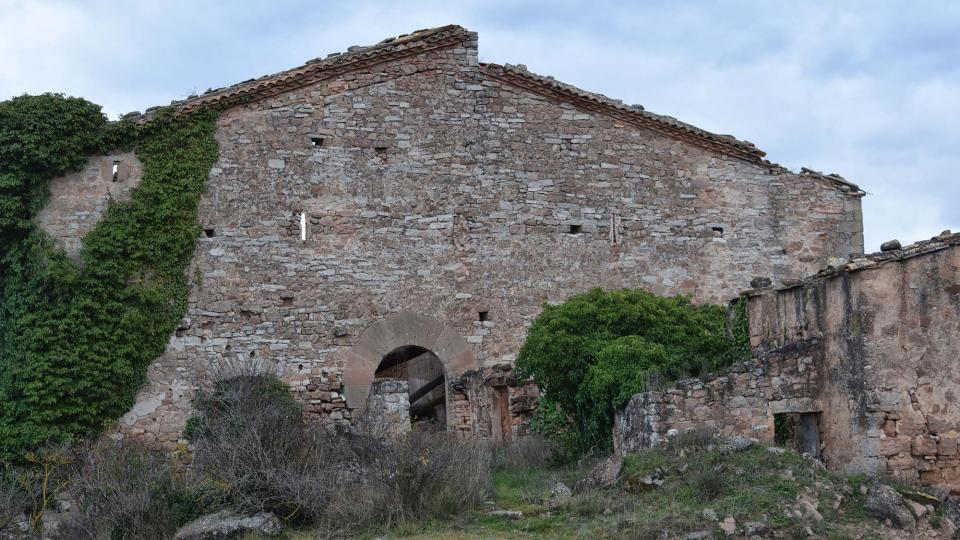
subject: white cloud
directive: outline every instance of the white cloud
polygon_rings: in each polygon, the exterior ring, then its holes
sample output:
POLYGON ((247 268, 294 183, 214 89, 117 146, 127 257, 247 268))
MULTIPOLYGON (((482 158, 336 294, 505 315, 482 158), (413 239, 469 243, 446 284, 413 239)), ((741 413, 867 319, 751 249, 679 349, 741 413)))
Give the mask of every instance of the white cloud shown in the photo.
POLYGON ((80 95, 104 105, 111 116, 297 65, 307 59, 425 27, 456 23, 480 32, 480 55, 483 60, 526 64, 533 70, 712 130, 748 139, 770 153, 769 158, 795 169, 802 165, 843 175, 871 193, 864 201, 867 249, 877 249, 881 241, 897 236, 904 243, 932 236, 945 228, 960 230, 960 185, 956 173, 960 168, 960 29, 960 5, 929 2, 901 4, 803 2, 792 5, 760 1, 714 3, 552 2, 323 2, 316 0, 221 2, 189 0, 111 2, 107 0, 7 0, 0 8, 0 97, 53 90, 80 95))

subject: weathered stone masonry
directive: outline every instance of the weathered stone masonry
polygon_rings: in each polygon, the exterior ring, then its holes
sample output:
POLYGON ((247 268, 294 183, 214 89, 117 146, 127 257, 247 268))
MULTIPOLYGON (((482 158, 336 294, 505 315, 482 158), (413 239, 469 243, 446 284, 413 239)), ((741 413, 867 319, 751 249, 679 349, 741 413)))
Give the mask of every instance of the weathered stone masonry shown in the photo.
POLYGON ((905 481, 944 486, 960 493, 960 414, 957 410, 960 382, 960 234, 947 234, 899 250, 853 259, 787 287, 749 292, 750 333, 757 361, 709 381, 687 381, 673 390, 636 395, 618 416, 615 438, 622 452, 652 445, 662 440, 669 430, 708 425, 728 434, 742 434, 773 442, 776 414, 789 413, 806 416, 817 423, 818 452, 828 466, 849 471, 890 474, 905 481))
POLYGON ((451 26, 420 32, 310 62, 298 68, 173 104, 182 111, 210 103, 227 107, 216 129, 220 152, 199 211, 204 230, 191 265, 190 310, 164 354, 152 366, 136 407, 121 421, 121 431, 166 445, 174 444, 190 411, 189 397, 224 363, 263 362, 275 367, 320 417, 346 423, 364 403, 377 362, 394 347, 415 346, 434 352, 443 363, 448 383, 448 426, 491 436, 523 429, 518 417, 533 393, 498 376, 476 375, 495 387, 453 381, 466 373, 512 363, 528 326, 544 305, 594 287, 641 287, 660 294, 690 294, 698 301, 728 301, 757 277, 771 277, 777 283, 815 271, 830 257, 862 252, 861 190, 840 178, 807 171, 797 175, 768 162, 755 146, 535 75, 520 67, 478 63, 476 34, 451 26), (392 318, 388 329, 366 332, 377 323, 392 318))

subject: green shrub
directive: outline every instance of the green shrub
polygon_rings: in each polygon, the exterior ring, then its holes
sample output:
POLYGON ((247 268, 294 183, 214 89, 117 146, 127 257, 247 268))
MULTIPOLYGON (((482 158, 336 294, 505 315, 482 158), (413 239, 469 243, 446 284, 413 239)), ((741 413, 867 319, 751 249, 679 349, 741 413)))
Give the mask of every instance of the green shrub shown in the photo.
MULTIPOLYGON (((534 422, 534 428, 551 437, 575 455, 594 449, 604 451, 610 449, 613 411, 635 394, 647 389, 651 380, 670 380, 703 374, 745 358, 748 352, 740 330, 732 338, 727 328, 726 309, 712 305, 694 305, 685 297, 660 297, 642 290, 627 289, 610 291, 595 290, 574 296, 561 305, 547 306, 533 324, 517 359, 518 372, 532 377, 545 394, 534 422)), ((743 329, 739 316, 733 328, 743 329)))
POLYGON ((199 231, 195 216, 205 180, 219 152, 213 135, 217 111, 204 110, 182 116, 163 112, 148 124, 108 123, 98 106, 81 99, 49 94, 24 96, 0 103, 0 461, 21 462, 26 451, 44 444, 58 444, 101 429, 129 409, 150 361, 160 355, 186 308, 187 286, 186 272, 199 231), (84 239, 79 263, 70 260, 32 220, 47 198, 49 179, 82 166, 86 155, 115 147, 133 148, 144 165, 141 183, 128 202, 110 204, 101 222, 84 239))

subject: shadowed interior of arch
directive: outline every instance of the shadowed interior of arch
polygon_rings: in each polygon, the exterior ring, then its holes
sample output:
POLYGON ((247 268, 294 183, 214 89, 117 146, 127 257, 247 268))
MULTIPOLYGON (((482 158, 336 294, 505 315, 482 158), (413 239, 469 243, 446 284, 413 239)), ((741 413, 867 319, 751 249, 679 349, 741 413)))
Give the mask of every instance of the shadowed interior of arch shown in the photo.
POLYGON ((407 381, 411 421, 415 428, 433 426, 445 429, 447 416, 446 405, 446 378, 442 362, 433 352, 418 346, 409 345, 396 348, 383 356, 375 373, 375 379, 390 378, 407 381))

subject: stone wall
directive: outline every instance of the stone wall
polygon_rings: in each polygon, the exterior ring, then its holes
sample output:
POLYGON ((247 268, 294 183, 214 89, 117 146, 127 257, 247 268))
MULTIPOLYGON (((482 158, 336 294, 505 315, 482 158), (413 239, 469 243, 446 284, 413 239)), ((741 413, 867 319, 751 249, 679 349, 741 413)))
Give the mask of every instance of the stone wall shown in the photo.
POLYGON ((411 430, 410 404, 408 398, 408 386, 407 381, 389 378, 377 378, 372 383, 365 412, 367 421, 372 422, 386 433, 397 435, 406 433, 411 430))
POLYGON ((142 165, 132 152, 118 152, 107 155, 89 157, 81 170, 52 180, 49 185, 50 199, 36 217, 37 222, 71 258, 77 258, 81 249, 83 236, 92 230, 102 217, 111 201, 129 201, 130 192, 141 182, 142 165), (114 165, 117 170, 114 175, 114 165))
POLYGON ((758 350, 776 350, 813 337, 822 341, 825 376, 820 390, 826 447, 823 454, 828 463, 852 471, 886 472, 904 480, 946 485, 960 491, 960 463, 957 442, 960 431, 960 410, 956 404, 960 391, 960 241, 960 235, 943 234, 935 239, 871 257, 856 259, 788 289, 757 294, 750 299, 751 341, 758 350))
POLYGON ((670 388, 637 394, 615 415, 614 446, 617 453, 630 453, 666 442, 672 433, 699 429, 712 431, 725 436, 746 435, 768 443, 775 442, 775 415, 804 413, 821 410, 815 398, 823 375, 817 367, 822 363, 815 343, 735 366, 722 375, 705 380, 691 379, 680 381, 670 388))
MULTIPOLYGON (((358 337, 367 328, 391 314, 407 311, 428 317, 469 344, 471 365, 447 371, 448 383, 468 370, 513 362, 528 327, 545 302, 558 302, 593 287, 642 287, 659 294, 691 294, 697 302, 730 300, 755 277, 792 278, 811 272, 830 257, 863 250, 859 190, 838 178, 809 172, 794 174, 758 159, 750 146, 725 136, 705 136, 691 126, 624 107, 602 97, 573 92, 519 68, 479 64, 475 33, 453 28, 443 44, 420 49, 414 36, 320 61, 332 71, 310 75, 312 83, 295 87, 290 81, 314 72, 309 64, 293 74, 274 77, 286 90, 235 105, 220 117, 216 137, 221 148, 198 213, 205 232, 199 240, 190 271, 189 311, 164 355, 152 364, 137 406, 120 426, 126 433, 174 433, 190 413, 189 394, 209 381, 211 368, 222 362, 265 362, 290 382, 320 373, 345 374, 346 408, 362 408, 376 365, 351 374, 352 361, 370 352, 358 337), (338 68, 358 58, 379 58, 385 59, 353 69, 338 68), (654 124, 650 129, 631 121, 635 117, 654 124)), ((270 83, 258 80, 214 95, 230 95, 270 83)), ((468 426, 486 425, 490 419, 471 419, 468 426)), ((168 434, 154 440, 168 445, 168 434)))
POLYGON ((509 364, 502 364, 466 372, 450 383, 451 394, 449 400, 454 411, 452 430, 464 434, 471 434, 500 443, 505 443, 529 433, 529 421, 535 409, 540 394, 537 386, 523 379, 518 378, 509 364))
POLYGON ((908 482, 945 486, 960 493, 960 411, 957 404, 960 388, 960 234, 947 234, 894 251, 853 259, 785 288, 749 292, 750 342, 759 360, 748 372, 737 372, 703 383, 687 384, 666 392, 636 395, 617 419, 617 444, 624 452, 657 443, 668 430, 711 424, 730 434, 744 434, 772 441, 769 429, 777 412, 813 413, 817 415, 821 457, 828 466, 851 472, 888 474, 908 482), (777 380, 795 392, 793 404, 784 409, 782 396, 769 392, 777 380))

